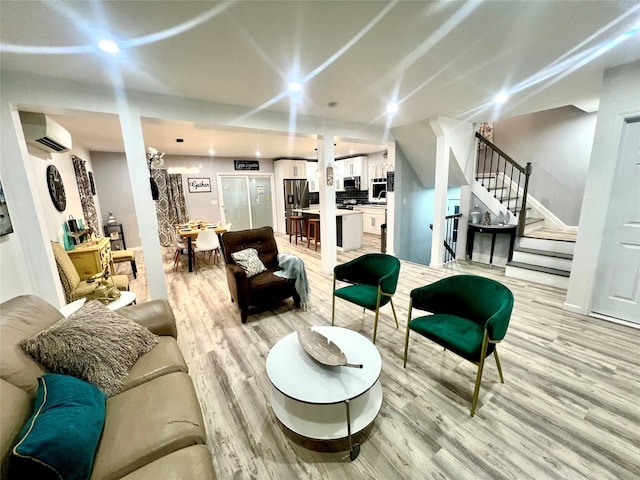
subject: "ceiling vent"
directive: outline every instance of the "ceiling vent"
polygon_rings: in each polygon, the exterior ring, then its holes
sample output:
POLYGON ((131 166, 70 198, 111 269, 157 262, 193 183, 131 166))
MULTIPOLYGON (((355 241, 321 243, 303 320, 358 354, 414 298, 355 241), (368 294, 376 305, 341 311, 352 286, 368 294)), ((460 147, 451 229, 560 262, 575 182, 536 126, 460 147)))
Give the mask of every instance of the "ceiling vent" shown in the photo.
POLYGON ((50 153, 60 153, 69 151, 72 146, 72 139, 70 133, 59 124, 49 117, 40 113, 20 112, 20 116, 26 141, 30 145, 50 153))

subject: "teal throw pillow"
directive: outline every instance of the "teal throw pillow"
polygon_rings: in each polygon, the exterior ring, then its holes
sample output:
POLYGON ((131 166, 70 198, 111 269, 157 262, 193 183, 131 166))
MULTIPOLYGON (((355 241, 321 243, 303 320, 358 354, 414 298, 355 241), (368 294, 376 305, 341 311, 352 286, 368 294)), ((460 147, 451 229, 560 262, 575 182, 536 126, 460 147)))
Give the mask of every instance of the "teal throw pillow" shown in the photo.
POLYGON ((38 378, 38 390, 32 415, 23 427, 18 442, 13 449, 9 467, 10 479, 69 480, 87 480, 91 475, 94 457, 104 425, 105 418, 106 396, 101 390, 89 383, 71 376, 56 374, 46 374, 38 378))

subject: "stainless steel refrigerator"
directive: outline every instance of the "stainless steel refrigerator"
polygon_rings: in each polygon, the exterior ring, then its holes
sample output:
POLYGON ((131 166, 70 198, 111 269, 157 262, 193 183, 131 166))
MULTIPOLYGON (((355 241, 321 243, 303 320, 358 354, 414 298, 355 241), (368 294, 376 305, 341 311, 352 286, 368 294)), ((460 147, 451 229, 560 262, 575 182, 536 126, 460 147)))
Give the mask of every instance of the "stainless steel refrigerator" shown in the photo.
POLYGON ((299 208, 309 208, 309 189, 307 180, 301 180, 287 179, 283 180, 284 184, 285 217, 286 231, 288 235, 290 227, 289 217, 293 214, 292 210, 299 208))

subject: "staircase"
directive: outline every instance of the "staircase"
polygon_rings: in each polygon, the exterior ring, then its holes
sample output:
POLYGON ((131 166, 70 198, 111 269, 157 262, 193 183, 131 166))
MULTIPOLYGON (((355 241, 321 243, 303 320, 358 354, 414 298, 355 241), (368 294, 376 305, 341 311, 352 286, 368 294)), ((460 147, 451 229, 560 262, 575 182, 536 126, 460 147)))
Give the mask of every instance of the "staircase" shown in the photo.
POLYGON ((558 230, 546 229, 538 229, 518 239, 513 255, 513 259, 507 263, 505 270, 505 276, 516 278, 565 289, 568 288, 569 279, 575 246, 576 233, 558 230))
POLYGON ((518 224, 518 238, 514 248, 512 260, 507 263, 505 271, 506 276, 566 289, 568 286, 577 232, 566 226, 554 215, 532 198, 527 198, 528 183, 532 170, 530 162, 526 167, 520 166, 511 158, 481 135, 476 133, 478 141, 475 178, 476 182, 472 183, 472 193, 494 213, 506 210, 508 215, 507 223, 518 224))

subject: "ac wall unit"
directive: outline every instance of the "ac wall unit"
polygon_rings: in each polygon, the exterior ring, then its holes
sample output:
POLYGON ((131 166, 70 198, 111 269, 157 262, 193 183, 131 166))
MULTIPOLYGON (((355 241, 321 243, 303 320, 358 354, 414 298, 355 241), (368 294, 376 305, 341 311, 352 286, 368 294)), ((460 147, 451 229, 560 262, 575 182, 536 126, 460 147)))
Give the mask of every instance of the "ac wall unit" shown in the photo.
POLYGON ((59 124, 49 117, 40 113, 24 112, 20 112, 20 116, 26 141, 30 145, 50 153, 60 153, 69 151, 72 146, 72 139, 70 133, 59 124))

